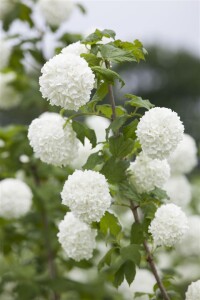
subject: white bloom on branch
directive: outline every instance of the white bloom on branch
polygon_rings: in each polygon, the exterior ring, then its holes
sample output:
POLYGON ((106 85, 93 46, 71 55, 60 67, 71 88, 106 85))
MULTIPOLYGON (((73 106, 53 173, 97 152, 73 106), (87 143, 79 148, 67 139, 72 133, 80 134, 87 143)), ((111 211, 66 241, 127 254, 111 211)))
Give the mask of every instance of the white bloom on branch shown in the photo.
POLYGON ((68 206, 75 215, 82 220, 88 223, 95 221, 99 221, 111 204, 111 197, 109 193, 109 187, 107 182, 105 176, 97 172, 89 170, 82 171, 77 169, 73 174, 69 176, 67 181, 65 183, 61 195, 62 199, 62 203, 68 206))
POLYGON ((39 8, 41 11, 45 19, 48 24, 54 26, 58 26, 63 22, 68 20, 71 14, 74 7, 74 4, 72 0, 39 0, 38 3, 39 8))
POLYGON ((186 207, 187 205, 191 200, 192 196, 191 187, 189 182, 185 176, 181 175, 176 175, 178 176, 173 176, 168 180, 164 186, 164 188, 170 198, 170 201, 177 205, 182 207, 186 207))
POLYGON ((140 153, 137 157, 135 161, 130 164, 130 169, 129 167, 130 173, 131 175, 130 180, 135 186, 139 193, 148 192, 153 191, 156 187, 161 189, 169 178, 170 174, 170 168, 166 160, 151 159, 143 153, 140 153))
POLYGON ((182 255, 187 256, 191 256, 193 255, 200 256, 200 216, 196 215, 194 215, 188 217, 189 227, 189 229, 181 243, 178 246, 178 250, 182 255))
POLYGON ((81 44, 79 40, 78 42, 73 43, 62 49, 61 53, 64 54, 73 54, 79 56, 84 53, 89 53, 89 51, 84 44, 81 44))
POLYGON ((64 220, 60 222, 59 227, 58 239, 68 256, 69 257, 77 261, 79 261, 83 259, 89 259, 92 257, 93 251, 96 245, 95 238, 97 233, 96 230, 90 228, 89 225, 83 222, 73 215, 74 214, 70 212, 65 215, 64 220))
POLYGON ((187 173, 191 172, 198 162, 197 157, 197 147, 195 141, 190 135, 186 134, 184 134, 183 139, 172 154, 170 155, 169 160, 168 159, 171 169, 172 173, 178 174, 187 173))
POLYGON ((189 286, 186 293, 186 299, 184 300, 200 300, 200 280, 193 282, 189 285, 189 286))
POLYGON ((78 111, 79 108, 87 103, 90 99, 90 95, 94 85, 95 77, 85 60, 79 56, 67 53, 65 54, 60 54, 55 56, 47 62, 46 62, 41 71, 42 75, 39 80, 40 86, 40 90, 42 94, 43 98, 47 98, 51 105, 61 106, 66 109, 78 111))
POLYGON ((188 222, 187 218, 185 214, 181 209, 181 208, 172 203, 170 204, 163 205, 157 209, 155 216, 151 223, 149 227, 149 232, 152 234, 155 245, 160 246, 166 246, 171 247, 173 246, 182 240, 188 229, 188 222))
POLYGON ((0 61, 0 70, 1 70, 6 67, 7 67, 10 57, 11 53, 11 47, 8 42, 8 41, 3 38, 0 38, 0 52, 1 56, 0 61))
POLYGON ((137 136, 140 142, 141 146, 143 150, 148 156, 152 158, 163 159, 167 158, 176 148, 182 139, 183 137, 184 127, 179 117, 175 111, 174 113, 171 109, 165 108, 155 107, 146 112, 144 116, 141 118, 136 131, 137 136))
POLYGON ((0 183, 0 216, 7 219, 14 218, 18 218, 24 215, 30 210, 32 202, 32 193, 28 185, 19 179, 8 178, 3 180, 0 183))
POLYGON ((78 141, 75 133, 72 128, 70 122, 63 128, 65 121, 59 114, 53 113, 45 113, 39 117, 41 118, 34 119, 29 127, 28 133, 28 137, 31 145, 37 157, 39 157, 43 162, 57 166, 65 166, 70 164, 71 160, 75 158, 77 151, 78 141))
POLYGON ((16 78, 16 74, 14 72, 11 72, 7 73, 0 73, 0 109, 7 110, 8 110, 17 106, 18 106, 21 101, 21 97, 19 93, 15 90, 15 88, 11 85, 16 78))

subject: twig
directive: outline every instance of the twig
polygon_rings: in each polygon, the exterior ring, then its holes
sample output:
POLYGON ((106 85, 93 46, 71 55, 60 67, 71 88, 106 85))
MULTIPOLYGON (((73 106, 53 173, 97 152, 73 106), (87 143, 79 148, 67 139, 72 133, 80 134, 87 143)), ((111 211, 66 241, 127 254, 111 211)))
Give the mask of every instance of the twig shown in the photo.
MULTIPOLYGON (((114 97, 113 88, 111 84, 109 84, 108 87, 110 101, 112 109, 112 120, 113 122, 116 118, 116 110, 115 101, 114 97)), ((110 63, 107 61, 105 61, 106 68, 109 69, 110 67, 110 63)))

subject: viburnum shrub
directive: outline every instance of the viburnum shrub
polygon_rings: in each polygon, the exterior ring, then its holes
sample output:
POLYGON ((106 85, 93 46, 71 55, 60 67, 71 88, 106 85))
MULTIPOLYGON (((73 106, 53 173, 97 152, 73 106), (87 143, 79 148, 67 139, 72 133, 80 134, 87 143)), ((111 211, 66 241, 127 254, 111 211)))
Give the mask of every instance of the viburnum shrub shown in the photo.
MULTIPOLYGON (((136 95, 126 94, 121 101, 122 105, 116 105, 112 86, 122 87, 126 84, 119 74, 113 70, 114 64, 125 63, 138 63, 145 58, 147 52, 140 41, 128 42, 117 39, 114 30, 97 30, 82 40, 66 47, 58 54, 45 63, 42 69, 42 74, 39 80, 42 96, 52 104, 60 107, 60 115, 50 115, 45 118, 41 116, 30 124, 28 136, 32 147, 36 155, 44 162, 60 166, 70 165, 70 161, 79 159, 77 139, 86 147, 87 139, 91 145, 91 154, 87 156, 87 161, 72 172, 68 177, 61 192, 62 203, 66 205, 71 212, 66 211, 66 215, 58 226, 58 239, 67 256, 77 261, 84 259, 90 259, 95 248, 95 237, 101 236, 110 249, 101 259, 98 266, 99 271, 107 270, 111 275, 110 279, 115 287, 119 287, 125 279, 129 285, 133 282, 138 268, 146 263, 153 274, 157 283, 155 287, 155 293, 165 300, 178 299, 162 280, 163 275, 157 271, 153 250, 160 246, 172 247, 182 241, 188 229, 187 217, 181 208, 172 203, 168 204, 168 197, 163 188, 169 179, 170 175, 170 168, 168 160, 172 161, 172 153, 180 144, 183 139, 184 127, 177 113, 167 108, 155 107, 149 100, 145 100, 136 95), (84 116, 88 120, 89 116, 97 116, 109 120, 104 137, 98 143, 95 131, 82 122, 84 116), (128 235, 124 232, 117 215, 113 210, 114 206, 125 207, 133 212, 133 224, 128 235)), ((155 295, 149 294, 149 299, 154 299, 155 295)))

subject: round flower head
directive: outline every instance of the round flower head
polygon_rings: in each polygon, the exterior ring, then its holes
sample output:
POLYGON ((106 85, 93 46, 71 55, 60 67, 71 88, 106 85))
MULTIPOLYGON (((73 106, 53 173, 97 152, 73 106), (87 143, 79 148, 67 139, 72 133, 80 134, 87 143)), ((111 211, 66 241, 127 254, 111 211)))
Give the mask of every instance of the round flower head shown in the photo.
POLYGON ((183 139, 172 154, 170 155, 169 160, 168 159, 171 169, 172 173, 178 174, 187 173, 191 172, 198 162, 197 157, 197 149, 195 141, 190 135, 186 134, 184 134, 183 139))
POLYGON ((79 40, 78 42, 73 43, 62 49, 61 53, 64 54, 73 54, 79 56, 80 56, 80 54, 84 53, 88 53, 89 51, 84 44, 81 44, 79 40))
POLYGON ((87 259, 87 260, 91 258, 93 253, 93 250, 96 246, 95 239, 97 233, 96 230, 90 228, 89 225, 83 222, 74 216, 73 213, 69 212, 65 216, 63 221, 60 222, 59 227, 58 239, 68 256, 69 257, 77 261, 79 261, 83 259, 87 259))
POLYGON ((40 90, 44 98, 48 98, 51 105, 61 106, 66 109, 73 110, 77 111, 81 106, 87 103, 90 99, 90 95, 94 85, 94 75, 91 70, 88 66, 87 62, 82 58, 76 55, 67 53, 65 54, 60 54, 55 56, 46 63, 43 67, 41 71, 42 75, 39 80, 40 86, 40 90))
POLYGON ((7 41, 4 39, 0 38, 0 51, 1 55, 0 64, 0 70, 1 70, 7 66, 9 61, 11 52, 11 48, 7 41))
POLYGON ((14 218, 18 218, 24 215, 30 210, 32 202, 32 193, 30 189, 27 184, 18 179, 7 178, 9 179, 5 179, 0 182, 0 216, 7 219, 14 218))
POLYGON ((158 208, 156 212, 155 217, 152 221, 149 227, 149 232, 152 234, 154 242, 157 246, 166 246, 171 247, 173 246, 182 240, 188 229, 188 222, 187 218, 185 214, 181 209, 181 208, 172 203, 170 204, 162 205, 162 206, 158 208))
POLYGON ((173 176, 168 180, 164 186, 164 188, 170 198, 170 201, 174 203, 179 206, 184 207, 191 201, 192 194, 191 193, 191 188, 190 184, 185 176, 181 175, 176 175, 178 176, 173 176))
POLYGON ((74 132, 70 124, 63 128, 65 121, 59 114, 53 113, 46 113, 39 118, 32 121, 28 131, 28 137, 31 145, 37 157, 39 157, 43 162, 57 166, 64 166, 70 164, 71 160, 75 157, 77 149, 78 141, 74 132))
POLYGON ((54 26, 58 26, 63 22, 68 20, 71 14, 74 7, 74 4, 72 0, 39 0, 38 3, 38 5, 45 19, 48 24, 54 26))
POLYGON ((16 78, 16 76, 14 72, 9 72, 11 73, 0 73, 0 109, 7 110, 8 110, 17 106, 18 106, 21 101, 21 97, 20 96, 14 88, 10 85, 16 78))
POLYGON ((195 282, 193 282, 191 283, 188 288, 186 293, 186 297, 185 300, 200 300, 200 280, 199 280, 195 282))
POLYGON ((103 117, 97 116, 90 116, 86 118, 86 125, 90 128, 94 130, 97 138, 97 142, 104 142, 106 139, 106 130, 109 126, 110 125, 110 121, 107 119, 103 117))
POLYGON ((196 215, 195 215, 188 217, 189 229, 184 237, 184 238, 181 243, 181 244, 178 245, 178 252, 185 256, 191 256, 193 255, 200 256, 200 216, 196 215))
POLYGON ((111 204, 111 197, 109 193, 109 188, 105 176, 97 172, 89 170, 82 171, 77 169, 72 175, 70 175, 64 185, 63 190, 61 193, 62 203, 68 206, 74 214, 82 220, 86 222, 90 223, 94 221, 99 221, 111 204))
POLYGON ((130 180, 135 186, 139 193, 148 192, 152 191, 153 190, 157 187, 161 189, 169 178, 170 174, 170 168, 166 160, 151 159, 143 153, 140 153, 134 162, 130 164, 130 169, 129 167, 130 173, 131 175, 130 180))
POLYGON ((176 148, 181 140, 182 140, 183 136, 184 127, 179 117, 175 111, 174 113, 171 109, 165 108, 155 107, 146 112, 145 115, 141 118, 136 131, 137 136, 140 142, 141 146, 143 150, 148 156, 152 158, 163 159, 168 157, 176 148))

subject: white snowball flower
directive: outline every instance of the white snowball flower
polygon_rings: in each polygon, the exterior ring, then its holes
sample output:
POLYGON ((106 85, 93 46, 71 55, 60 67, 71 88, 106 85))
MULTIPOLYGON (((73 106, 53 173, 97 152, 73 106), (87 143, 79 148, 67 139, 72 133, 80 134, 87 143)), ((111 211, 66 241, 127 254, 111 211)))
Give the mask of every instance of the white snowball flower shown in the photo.
POLYGON ((173 176, 168 180, 164 186, 164 188, 170 198, 170 201, 181 207, 186 207, 187 205, 191 200, 192 196, 191 187, 189 182, 185 176, 181 175, 176 175, 178 176, 173 176))
POLYGON ((34 119, 29 127, 28 133, 28 137, 31 145, 37 157, 39 157, 43 162, 57 166, 65 166, 70 164, 71 160, 75 158, 77 151, 78 139, 77 141, 76 135, 71 126, 71 124, 67 124, 66 128, 63 128, 65 121, 59 114, 53 113, 46 113, 39 117, 41 118, 34 119))
POLYGON ((171 169, 172 173, 178 174, 187 173, 191 172, 198 162, 197 157, 197 147, 195 141, 190 135, 186 134, 184 134, 183 139, 172 154, 170 155, 169 160, 168 159, 171 169))
POLYGON ((39 0, 38 3, 39 8, 41 11, 45 19, 48 24, 54 26, 58 26, 63 22, 68 20, 71 14, 74 7, 74 4, 72 0, 39 0))
POLYGON ((200 256, 200 216, 196 215, 194 215, 188 217, 189 227, 189 229, 185 236, 180 245, 178 245, 178 250, 182 255, 187 256, 191 256, 193 255, 200 256))
POLYGON ((3 38, 0 38, 0 55, 1 53, 0 62, 0 70, 4 69, 3 68, 7 67, 10 57, 11 53, 11 47, 8 42, 8 41, 3 38))
POLYGON ((12 0, 1 0, 0 3, 0 21, 2 18, 3 20, 5 16, 8 15, 13 8, 14 1, 12 0))
POLYGON ((68 206, 74 214, 82 220, 88 223, 95 221, 99 221, 111 204, 111 197, 109 193, 109 188, 105 176, 97 172, 89 170, 82 171, 77 169, 73 174, 69 176, 67 181, 65 183, 61 195, 62 199, 62 203, 68 206))
POLYGON ((81 44, 79 40, 78 42, 73 43, 62 49, 61 53, 64 54, 73 54, 79 56, 81 55, 79 54, 85 53, 89 53, 89 51, 84 44, 81 44))
POLYGON ((97 142, 104 142, 106 139, 106 130, 109 126, 110 125, 110 121, 107 119, 103 117, 97 116, 88 116, 85 121, 87 126, 89 127, 89 128, 94 130, 97 138, 97 142))
POLYGON ((166 160, 151 159, 143 153, 140 153, 136 158, 136 160, 130 164, 130 169, 129 167, 130 173, 131 175, 130 180, 135 186, 139 193, 148 192, 153 191, 156 187, 161 189, 169 178, 170 174, 170 168, 166 160))
POLYGON ((152 158, 163 159, 168 157, 176 148, 182 139, 183 135, 184 127, 179 117, 175 111, 174 113, 171 109, 165 108, 155 107, 146 112, 144 116, 141 118, 136 131, 137 136, 140 142, 141 146, 143 150, 148 156, 152 158))
POLYGON ((200 300, 200 280, 193 282, 189 285, 189 286, 186 293, 186 299, 184 300, 200 300))
POLYGON ((32 202, 32 193, 28 185, 20 180, 19 179, 7 178, 9 179, 5 179, 0 182, 0 216, 5 218, 7 219, 14 218, 18 218, 24 215, 30 210, 32 202))
POLYGON ((149 227, 149 232, 152 234, 154 242, 157 246, 166 246, 171 247, 173 246, 182 240, 188 229, 188 221, 185 213, 181 210, 182 209, 174 204, 170 203, 170 204, 163 205, 157 209, 155 216, 155 217, 152 221, 149 227))
POLYGON ((43 67, 41 71, 42 75, 39 80, 40 86, 40 90, 42 94, 43 98, 48 98, 51 105, 61 106, 66 109, 73 110, 77 111, 81 106, 87 103, 90 99, 90 95, 94 85, 95 77, 88 65, 86 61, 82 58, 78 56, 71 54, 60 54, 55 56, 46 63, 43 67))
POLYGON ((21 97, 19 93, 10 85, 16 78, 16 76, 14 72, 11 72, 7 73, 0 73, 0 109, 7 110, 8 110, 17 106, 18 106, 21 101, 21 97))
POLYGON ((60 222, 59 227, 58 239, 66 253, 67 253, 68 257, 72 258, 77 261, 79 261, 83 259, 87 259, 87 260, 91 258, 93 253, 93 250, 96 246, 95 239, 97 233, 96 230, 90 228, 89 225, 83 222, 74 216, 73 213, 69 212, 65 216, 63 221, 60 222))

